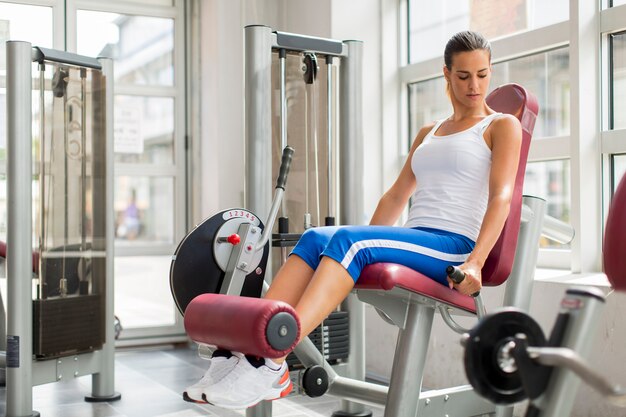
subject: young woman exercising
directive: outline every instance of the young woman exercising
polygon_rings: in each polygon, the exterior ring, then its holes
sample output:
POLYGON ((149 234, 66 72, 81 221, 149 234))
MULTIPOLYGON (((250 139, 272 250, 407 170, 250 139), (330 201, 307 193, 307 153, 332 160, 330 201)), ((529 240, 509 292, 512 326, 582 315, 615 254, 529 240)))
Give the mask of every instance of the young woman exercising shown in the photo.
MULTIPOLYGON (((447 91, 453 107, 453 115, 423 127, 416 136, 407 160, 396 181, 380 200, 369 226, 319 227, 306 230, 286 262, 277 273, 265 298, 286 301, 294 307, 300 318, 302 338, 307 336, 351 291, 365 265, 377 262, 390 262, 403 264, 468 295, 481 289, 481 268, 498 237, 507 217, 517 169, 522 134, 520 123, 515 117, 498 113, 488 107, 485 101, 491 77, 491 53, 489 43, 478 33, 467 31, 454 35, 445 47, 443 74, 447 82, 447 91), (445 270, 448 264, 458 265, 467 277, 461 284, 453 284, 447 278, 445 270), (412 194, 412 203, 405 227, 393 227, 412 194)), ((210 403, 221 407, 235 409, 247 408, 261 401, 279 398, 288 394, 292 387, 285 358, 276 359, 256 358, 233 352, 216 350, 204 378, 186 390, 183 396, 186 400, 210 403)))

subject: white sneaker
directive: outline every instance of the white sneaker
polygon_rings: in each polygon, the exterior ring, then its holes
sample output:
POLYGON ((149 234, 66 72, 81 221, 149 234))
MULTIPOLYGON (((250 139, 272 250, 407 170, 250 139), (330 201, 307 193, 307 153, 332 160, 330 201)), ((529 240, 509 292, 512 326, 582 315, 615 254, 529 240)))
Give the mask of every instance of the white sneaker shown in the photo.
POLYGON ((183 393, 183 399, 189 402, 206 403, 202 397, 204 389, 218 382, 231 372, 243 355, 238 353, 232 353, 231 357, 223 356, 224 351, 215 351, 214 355, 219 352, 217 356, 213 356, 209 362, 209 366, 203 377, 195 384, 187 388, 183 393))
POLYGON ((286 362, 284 362, 279 370, 274 370, 264 364, 256 367, 251 364, 246 357, 242 357, 230 373, 217 383, 205 388, 203 398, 208 403, 227 409, 244 409, 252 406, 264 400, 272 400, 284 397, 292 391, 293 387, 286 362))

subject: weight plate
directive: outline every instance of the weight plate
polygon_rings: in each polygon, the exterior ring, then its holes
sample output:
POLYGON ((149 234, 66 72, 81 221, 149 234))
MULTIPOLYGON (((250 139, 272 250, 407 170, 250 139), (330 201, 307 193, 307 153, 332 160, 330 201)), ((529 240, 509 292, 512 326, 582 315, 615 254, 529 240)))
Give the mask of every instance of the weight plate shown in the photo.
MULTIPOLYGON (((230 209, 218 213, 211 217, 204 220, 186 235, 179 244, 172 258, 170 269, 170 288, 175 302, 182 315, 190 301, 197 296, 206 293, 219 293, 225 274, 216 261, 213 246, 219 229, 230 219, 238 214, 243 213, 243 219, 248 214, 248 221, 253 222, 258 221, 258 227, 262 230, 264 226, 262 222, 251 213, 243 209, 230 209)), ((258 267, 246 276, 241 296, 260 297, 269 251, 269 243, 264 246, 258 267)))
POLYGON ((465 347, 464 363, 467 376, 469 381, 478 394, 497 404, 508 405, 527 399, 528 397, 523 388, 522 381, 513 358, 507 351, 507 344, 518 334, 526 335, 529 346, 541 347, 546 345, 546 339, 539 325, 528 315, 519 309, 507 308, 486 316, 470 331, 465 347))

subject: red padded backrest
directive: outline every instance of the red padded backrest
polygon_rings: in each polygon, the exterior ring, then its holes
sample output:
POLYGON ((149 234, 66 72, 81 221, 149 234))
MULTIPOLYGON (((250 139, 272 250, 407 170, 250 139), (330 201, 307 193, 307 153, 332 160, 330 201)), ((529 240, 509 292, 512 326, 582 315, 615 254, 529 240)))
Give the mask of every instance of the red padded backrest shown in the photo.
POLYGON ((621 180, 613 197, 607 218, 603 248, 604 264, 604 269, 607 276, 613 287, 617 290, 626 290, 626 188, 626 175, 624 175, 621 180))
POLYGON ((520 226, 523 184, 531 138, 538 112, 538 105, 536 97, 517 84, 504 84, 490 93, 486 100, 488 105, 493 109, 499 112, 511 114, 515 116, 520 120, 523 132, 519 163, 509 214, 499 238, 489 255, 482 270, 482 284, 486 286, 494 286, 499 285, 507 279, 511 271, 515 254, 517 239, 520 226))

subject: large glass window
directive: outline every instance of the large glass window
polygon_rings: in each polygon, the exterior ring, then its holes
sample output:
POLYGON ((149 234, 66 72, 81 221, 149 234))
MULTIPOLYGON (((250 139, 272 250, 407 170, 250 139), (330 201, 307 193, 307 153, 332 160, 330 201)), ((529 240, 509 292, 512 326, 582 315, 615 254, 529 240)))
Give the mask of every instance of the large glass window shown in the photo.
POLYGON ((456 32, 469 29, 480 32, 489 39, 493 39, 542 27, 567 20, 569 13, 569 0, 546 1, 542 0, 443 0, 439 1, 421 0, 409 0, 408 24, 409 28, 409 64, 441 56, 443 50, 448 39, 456 32))
POLYGON ((492 87, 511 82, 515 82, 523 86, 537 97, 539 105, 539 113, 533 136, 537 138, 553 136, 564 136, 570 134, 570 92, 569 69, 569 48, 562 48, 503 62, 493 65, 492 87))
MULTIPOLYGON (((6 240, 7 205, 6 194, 6 179, 4 175, 6 171, 6 129, 7 125, 6 110, 6 41, 10 40, 30 42, 34 46, 52 48, 53 30, 52 7, 16 4, 0 2, 0 179, 0 240, 6 240)), ((39 142, 39 97, 33 92, 33 120, 32 127, 35 141, 39 142)), ((38 200, 38 187, 33 187, 33 198, 38 200)), ((34 75, 37 67, 33 66, 34 75)))
MULTIPOLYGON (((562 136, 569 135, 570 111, 569 57, 567 48, 563 48, 496 64, 493 67, 491 86, 493 88, 506 83, 513 82, 520 84, 536 95, 539 103, 539 113, 533 136, 537 138, 552 136, 562 136)), ((451 114, 452 110, 449 100, 445 94, 445 83, 443 77, 409 84, 409 126, 410 138, 414 137, 422 126, 435 120, 447 117, 451 114)))
POLYGON ((626 128, 626 33, 620 33, 611 35, 612 59, 611 78, 612 82, 611 89, 612 104, 611 121, 611 128, 616 129, 621 129, 626 128))
POLYGON ((177 5, 166 17, 151 16, 153 3, 146 0, 146 6, 137 5, 137 14, 121 14, 108 11, 76 10, 76 47, 78 53, 91 56, 105 56, 113 58, 115 83, 114 116, 115 186, 114 195, 115 225, 115 271, 116 313, 124 325, 126 338, 147 337, 164 332, 150 328, 173 326, 179 319, 171 297, 168 274, 171 255, 185 231, 183 132, 184 121, 180 106, 184 105, 184 81, 179 77, 183 72, 182 54, 175 47, 177 37, 183 34, 173 16, 182 16, 182 1, 161 0, 162 6, 177 5))

